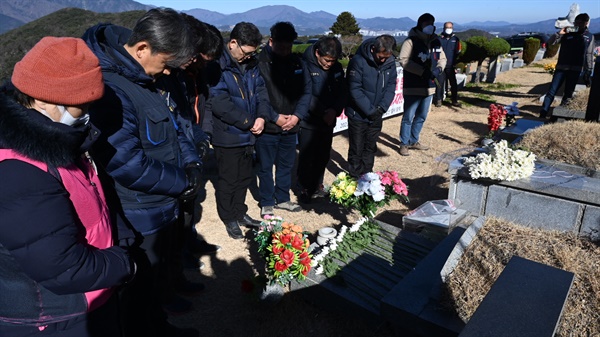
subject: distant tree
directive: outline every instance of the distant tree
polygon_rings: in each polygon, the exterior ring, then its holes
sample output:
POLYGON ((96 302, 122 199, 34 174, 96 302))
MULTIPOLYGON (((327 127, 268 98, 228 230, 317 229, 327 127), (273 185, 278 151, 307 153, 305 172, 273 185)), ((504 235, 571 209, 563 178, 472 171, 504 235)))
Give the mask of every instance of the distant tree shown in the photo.
POLYGON ((362 41, 362 36, 358 35, 351 36, 349 35, 347 36, 342 36, 340 37, 340 41, 342 45, 342 52, 345 58, 349 58, 349 56, 355 54, 358 48, 362 41))
POLYGON ((528 65, 534 61, 536 55, 540 48, 541 43, 540 39, 539 39, 531 37, 530 38, 526 38, 524 42, 523 55, 523 59, 524 63, 528 65))
POLYGON ((479 83, 479 76, 483 62, 487 58, 486 45, 488 42, 487 38, 483 36, 474 36, 469 38, 465 41, 467 46, 465 53, 460 57, 460 61, 465 63, 470 62, 477 61, 477 66, 475 79, 475 83, 479 83))
POLYGON ((349 12, 343 12, 338 15, 335 22, 330 28, 333 34, 337 35, 346 36, 353 36, 358 35, 360 28, 354 16, 349 12))
POLYGON ((485 45, 485 49, 487 54, 490 59, 494 59, 498 57, 500 55, 508 53, 510 50, 510 44, 504 39, 495 37, 488 41, 489 42, 485 45))

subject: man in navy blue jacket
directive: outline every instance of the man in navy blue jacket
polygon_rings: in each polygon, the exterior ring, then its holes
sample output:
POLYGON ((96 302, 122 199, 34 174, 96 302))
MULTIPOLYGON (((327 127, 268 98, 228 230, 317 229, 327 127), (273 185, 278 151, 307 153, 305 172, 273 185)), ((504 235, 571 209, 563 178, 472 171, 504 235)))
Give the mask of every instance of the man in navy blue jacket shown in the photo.
POLYGON ((255 52, 262 39, 262 35, 255 25, 245 22, 236 24, 230 35, 230 40, 225 44, 223 53, 218 62, 210 64, 207 70, 210 77, 219 78, 219 82, 209 90, 210 97, 207 103, 207 117, 203 128, 207 133, 212 134, 212 144, 215 150, 218 170, 218 179, 215 189, 218 215, 225 225, 228 235, 233 239, 243 239, 243 234, 239 225, 257 226, 261 223, 247 215, 248 208, 245 202, 247 191, 252 179, 253 149, 257 135, 261 134, 264 128, 268 105, 265 84, 258 70, 255 52))
POLYGON ((461 44, 459 39, 453 32, 453 22, 444 22, 444 30, 438 38, 446 57, 446 65, 442 74, 440 74, 440 86, 437 86, 434 101, 435 107, 441 107, 444 99, 444 91, 448 92, 448 84, 451 94, 452 105, 460 108, 460 103, 458 102, 457 89, 457 83, 455 69, 454 67, 461 49, 461 44))
POLYGON ((388 109, 395 95, 397 76, 395 59, 392 53, 396 45, 394 37, 386 34, 364 41, 358 49, 356 54, 349 63, 347 71, 347 78, 349 89, 349 101, 345 113, 348 118, 348 134, 349 138, 348 161, 350 176, 358 177, 373 170, 375 154, 377 150, 377 140, 382 128, 382 116, 388 109))
POLYGON ((170 74, 170 69, 177 68, 191 60, 195 52, 190 31, 180 14, 171 9, 152 9, 139 19, 133 30, 110 24, 100 24, 88 29, 82 37, 99 59, 105 83, 105 95, 90 107, 90 119, 101 131, 101 136, 93 148, 93 156, 101 166, 112 178, 126 218, 143 237, 140 247, 144 249, 149 260, 150 268, 141 270, 137 283, 124 289, 121 295, 124 328, 126 336, 176 335, 182 333, 168 324, 157 300, 161 300, 163 304, 169 303, 174 297, 170 290, 168 265, 172 235, 179 212, 179 198, 194 198, 200 183, 200 160, 192 144, 182 131, 175 119, 174 105, 168 93, 162 92, 155 87, 156 77, 170 74))

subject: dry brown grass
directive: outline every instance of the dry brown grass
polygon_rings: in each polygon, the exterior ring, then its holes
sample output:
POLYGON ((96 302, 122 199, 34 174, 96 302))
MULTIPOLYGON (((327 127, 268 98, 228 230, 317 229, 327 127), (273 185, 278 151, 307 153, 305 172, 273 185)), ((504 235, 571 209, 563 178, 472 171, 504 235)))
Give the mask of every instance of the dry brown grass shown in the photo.
POLYGON ((539 157, 598 170, 600 169, 600 123, 577 121, 568 121, 563 123, 558 123, 548 124, 537 128, 524 136, 520 145, 528 149, 534 153, 539 157))
POLYGON ((590 88, 586 88, 582 90, 577 92, 576 93, 573 97, 565 106, 566 109, 573 110, 586 111, 590 92, 590 88))
POLYGON ((524 227, 490 217, 467 249, 456 268, 451 274, 447 283, 449 294, 460 317, 466 321, 471 317, 512 256, 515 255, 575 273, 575 279, 566 303, 556 336, 600 336, 600 247, 571 233, 564 233, 524 227))

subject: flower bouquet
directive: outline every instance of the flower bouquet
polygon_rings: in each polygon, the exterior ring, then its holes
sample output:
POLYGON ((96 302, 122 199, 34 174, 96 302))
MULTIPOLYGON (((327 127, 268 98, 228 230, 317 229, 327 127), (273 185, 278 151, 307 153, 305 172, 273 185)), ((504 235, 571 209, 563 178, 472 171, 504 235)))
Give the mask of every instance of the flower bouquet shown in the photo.
POLYGON ((312 257, 308 250, 310 243, 307 237, 307 233, 303 231, 301 226, 286 222, 281 217, 273 216, 267 216, 256 231, 256 235, 255 240, 258 244, 258 252, 265 258, 266 264, 266 275, 270 284, 279 284, 284 286, 294 279, 304 280, 311 268, 311 261, 312 257))
POLYGON ((465 158, 463 164, 468 168, 470 176, 474 179, 485 178, 496 180, 512 181, 528 177, 532 175, 535 168, 535 155, 527 151, 510 148, 506 139, 488 146, 489 153, 480 153, 475 156, 465 158))
POLYGON ((389 205, 392 200, 401 199, 408 203, 408 191, 407 187, 395 171, 380 171, 378 172, 371 172, 364 174, 357 180, 349 176, 344 172, 340 173, 329 188, 330 200, 347 208, 353 208, 359 211, 361 215, 368 217, 374 217, 377 210, 385 205, 389 205))
POLYGON ((503 123, 504 118, 507 114, 507 110, 503 106, 499 104, 491 104, 489 108, 488 121, 488 129, 489 131, 485 138, 492 139, 497 131, 503 123))
POLYGON ((548 63, 543 65, 544 70, 552 75, 553 75, 556 69, 556 62, 552 63, 548 63))

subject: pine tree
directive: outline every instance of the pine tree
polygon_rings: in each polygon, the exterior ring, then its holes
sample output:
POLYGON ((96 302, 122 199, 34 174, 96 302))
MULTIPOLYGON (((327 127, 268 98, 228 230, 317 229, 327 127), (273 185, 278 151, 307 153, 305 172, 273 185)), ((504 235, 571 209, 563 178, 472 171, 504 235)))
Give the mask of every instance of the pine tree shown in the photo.
POLYGON ((336 21, 331 28, 333 34, 337 35, 346 36, 352 36, 357 35, 360 29, 358 24, 354 16, 349 12, 343 12, 337 16, 336 21))

